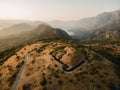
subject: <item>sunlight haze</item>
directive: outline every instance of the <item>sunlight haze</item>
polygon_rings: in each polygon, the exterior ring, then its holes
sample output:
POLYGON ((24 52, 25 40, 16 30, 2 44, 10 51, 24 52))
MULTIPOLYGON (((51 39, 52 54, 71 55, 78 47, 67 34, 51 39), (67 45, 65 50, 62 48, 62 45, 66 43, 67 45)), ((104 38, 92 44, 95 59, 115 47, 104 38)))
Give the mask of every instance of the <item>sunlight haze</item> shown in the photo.
POLYGON ((17 19, 34 20, 46 21, 57 20, 64 20, 62 21, 71 20, 76 20, 87 17, 91 16, 95 16, 100 13, 108 11, 113 11, 119 9, 120 9, 120 0, 92 0, 92 3, 91 0, 0 0, 0 19, 17 19))

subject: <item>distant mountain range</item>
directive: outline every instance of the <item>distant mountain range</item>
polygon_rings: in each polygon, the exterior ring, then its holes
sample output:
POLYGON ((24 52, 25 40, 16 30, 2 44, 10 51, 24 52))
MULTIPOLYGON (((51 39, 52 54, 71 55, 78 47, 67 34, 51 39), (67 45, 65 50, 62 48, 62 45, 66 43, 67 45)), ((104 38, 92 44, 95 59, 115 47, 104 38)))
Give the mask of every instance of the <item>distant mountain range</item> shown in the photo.
MULTIPOLYGON (((18 34, 20 33, 29 31, 34 29, 38 27, 39 27, 40 24, 44 24, 46 23, 51 26, 55 28, 60 28, 64 30, 70 35, 74 38, 80 39, 84 39, 89 38, 91 40, 96 40, 94 39, 98 40, 103 39, 101 38, 105 39, 109 37, 114 38, 114 35, 116 38, 116 34, 112 34, 112 37, 110 33, 115 33, 114 31, 118 32, 117 33, 118 38, 119 36, 119 32, 117 30, 119 29, 120 23, 119 25, 120 19, 120 10, 115 10, 117 11, 109 12, 105 12, 100 14, 95 17, 90 17, 79 20, 73 21, 65 21, 67 22, 61 21, 55 21, 47 22, 35 21, 15 20, 0 20, 0 28, 1 28, 0 32, 0 36, 16 34, 16 33, 18 34), (110 31, 108 34, 109 29, 110 31), (9 32, 9 33, 6 32, 10 31, 9 32)), ((46 34, 43 34, 43 32, 41 29, 42 37, 45 35, 46 37, 46 34)), ((51 37, 53 35, 52 33, 51 37)), ((58 34, 57 36, 59 36, 58 34)), ((57 31, 58 33, 58 30, 57 31)))
POLYGON ((2 29, 10 27, 17 24, 20 25, 18 24, 23 24, 24 23, 32 25, 36 25, 36 26, 44 22, 39 21, 35 21, 23 20, 2 20, 1 18, 0 23, 0 30, 2 30, 2 29))
POLYGON ((119 19, 120 19, 120 10, 117 10, 113 12, 105 12, 100 14, 95 17, 90 17, 84 18, 80 20, 72 21, 65 21, 67 22, 59 21, 55 21, 49 22, 47 23, 54 27, 57 27, 69 30, 69 29, 74 30, 79 30, 77 29, 82 30, 90 31, 89 30, 97 29, 104 26, 104 25, 108 25, 112 23, 113 22, 114 22, 119 19))
POLYGON ((118 39, 120 40, 120 19, 116 20, 116 21, 111 23, 111 24, 106 25, 100 28, 95 30, 91 33, 89 37, 91 41, 92 40, 117 40, 115 39, 119 40, 118 39))
POLYGON ((70 35, 74 38, 83 40, 88 40, 88 38, 91 40, 95 40, 108 39, 108 38, 110 39, 116 37, 116 35, 117 34, 118 37, 120 37, 119 33, 119 29, 118 31, 120 24, 120 10, 115 10, 117 11, 109 12, 105 12, 100 14, 95 17, 90 17, 79 20, 73 21, 65 21, 67 22, 60 21, 56 21, 48 22, 48 24, 54 27, 59 27, 65 29, 67 29, 65 30, 69 33, 73 33, 71 34, 70 35), (115 34, 115 30, 116 32, 116 34, 115 34), (98 34, 95 33, 97 32, 98 34), (110 34, 113 33, 114 33, 114 34, 110 34))
POLYGON ((0 37, 5 36, 11 35, 15 35, 23 32, 29 31, 35 28, 35 26, 29 24, 23 23, 19 24, 16 24, 12 26, 5 28, 0 31, 0 37))

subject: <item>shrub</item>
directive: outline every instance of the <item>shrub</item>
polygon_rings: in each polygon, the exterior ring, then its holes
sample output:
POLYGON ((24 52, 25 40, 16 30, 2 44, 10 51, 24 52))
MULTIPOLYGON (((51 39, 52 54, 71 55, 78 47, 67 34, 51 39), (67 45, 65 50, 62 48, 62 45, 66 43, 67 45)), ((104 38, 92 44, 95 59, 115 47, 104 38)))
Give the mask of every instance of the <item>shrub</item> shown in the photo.
POLYGON ((89 81, 93 83, 95 81, 92 79, 89 81))
POLYGON ((69 90, 64 86, 63 85, 62 90, 69 90))
POLYGON ((54 50, 55 52, 59 50, 63 50, 66 46, 59 46, 61 47, 56 47, 54 50))
POLYGON ((16 56, 16 59, 19 60, 20 58, 20 56, 16 56))
POLYGON ((92 71, 95 75, 96 74, 100 72, 94 67, 93 66, 92 71))
POLYGON ((116 90, 115 84, 111 82, 108 84, 109 89, 112 90, 116 90))
POLYGON ((101 82, 104 83, 106 82, 105 79, 102 79, 101 82))
POLYGON ((24 61, 21 62, 15 67, 19 69, 21 66, 22 68, 22 66, 24 63, 24 61))
POLYGON ((52 81, 47 82, 50 84, 52 84, 52 81))
POLYGON ((54 67, 58 67, 57 63, 56 65, 55 63, 54 67))
POLYGON ((63 81, 59 79, 58 82, 59 85, 62 85, 63 83, 63 81))
POLYGON ((74 81, 72 79, 68 79, 70 80, 68 81, 72 83, 74 81))
POLYGON ((14 72, 14 74, 12 76, 12 78, 16 78, 16 77, 19 72, 20 71, 18 71, 14 72))
POLYGON ((47 88, 45 87, 43 87, 42 90, 47 90, 47 88))
POLYGON ((47 83, 47 81, 45 77, 43 77, 40 82, 41 87, 42 86, 45 86, 47 83))
POLYGON ((0 78, 2 75, 2 73, 0 73, 0 78))
POLYGON ((45 74, 46 73, 42 73, 43 77, 45 74))
POLYGON ((55 78, 59 78, 59 75, 55 74, 54 76, 55 78))
POLYGON ((36 63, 35 62, 35 60, 32 60, 32 64, 36 63))
POLYGON ((24 84, 22 88, 24 90, 31 90, 31 84, 24 84))

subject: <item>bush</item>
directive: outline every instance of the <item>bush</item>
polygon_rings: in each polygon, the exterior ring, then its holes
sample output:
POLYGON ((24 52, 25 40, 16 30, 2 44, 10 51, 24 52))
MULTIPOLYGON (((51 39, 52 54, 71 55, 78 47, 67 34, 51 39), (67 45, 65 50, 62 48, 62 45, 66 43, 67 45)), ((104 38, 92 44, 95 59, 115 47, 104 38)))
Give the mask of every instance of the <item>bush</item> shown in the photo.
POLYGON ((112 90, 116 90, 116 88, 114 84, 115 83, 110 82, 108 85, 109 89, 112 90))
POLYGON ((46 44, 44 45, 35 51, 38 53, 41 53, 45 48, 46 46, 47 48, 48 44, 46 44))
POLYGON ((47 81, 45 77, 44 76, 40 82, 40 85, 43 86, 45 86, 47 83, 47 81))
POLYGON ((35 60, 32 60, 32 64, 36 63, 35 62, 35 60))
POLYGON ((24 63, 24 61, 21 62, 15 67, 19 69, 20 68, 21 68, 24 63))
POLYGON ((52 81, 49 81, 49 84, 52 84, 52 81))
POLYGON ((23 90, 31 90, 31 84, 25 84, 24 86, 23 84, 23 88, 22 86, 23 90))
POLYGON ((104 83, 106 82, 105 79, 101 79, 101 82, 104 83))
POLYGON ((19 60, 20 58, 20 56, 16 56, 16 59, 19 60))
POLYGON ((0 73, 0 78, 2 75, 2 73, 0 73))
POLYGON ((69 90, 64 86, 63 85, 62 90, 69 90))
POLYGON ((59 46, 61 47, 56 47, 54 50, 55 52, 59 50, 63 50, 66 46, 59 46))
POLYGON ((99 72, 94 66, 92 69, 93 74, 95 74, 99 73, 99 72))
POLYGON ((56 65, 55 63, 54 67, 58 67, 57 63, 56 65))
POLYGON ((42 90, 47 90, 47 88, 45 87, 43 87, 42 90))
POLYGON ((58 80, 58 84, 61 85, 63 84, 63 81, 62 80, 58 80))

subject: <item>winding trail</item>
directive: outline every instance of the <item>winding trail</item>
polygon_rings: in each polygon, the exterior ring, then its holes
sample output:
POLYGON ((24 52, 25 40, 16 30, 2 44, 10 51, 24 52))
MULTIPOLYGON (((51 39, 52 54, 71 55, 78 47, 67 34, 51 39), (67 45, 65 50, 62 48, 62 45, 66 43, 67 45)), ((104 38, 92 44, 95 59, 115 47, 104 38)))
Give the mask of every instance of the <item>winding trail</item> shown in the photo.
POLYGON ((21 68, 18 74, 17 75, 16 79, 12 86, 11 90, 17 90, 17 87, 20 81, 24 79, 21 77, 21 75, 23 70, 28 60, 28 53, 25 57, 24 62, 24 64, 21 68))
POLYGON ((87 61, 84 60, 82 60, 73 66, 67 67, 63 65, 62 69, 67 72, 73 71, 74 70, 85 63, 87 61))
POLYGON ((65 55, 62 55, 58 60, 55 56, 55 54, 54 56, 52 51, 51 53, 50 53, 55 60, 62 64, 62 69, 67 72, 73 71, 74 70, 83 64, 87 62, 86 57, 85 58, 85 59, 80 60, 78 63, 73 66, 70 66, 70 67, 66 64, 62 62, 61 61, 60 59, 65 55))

